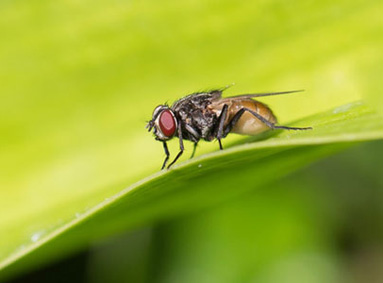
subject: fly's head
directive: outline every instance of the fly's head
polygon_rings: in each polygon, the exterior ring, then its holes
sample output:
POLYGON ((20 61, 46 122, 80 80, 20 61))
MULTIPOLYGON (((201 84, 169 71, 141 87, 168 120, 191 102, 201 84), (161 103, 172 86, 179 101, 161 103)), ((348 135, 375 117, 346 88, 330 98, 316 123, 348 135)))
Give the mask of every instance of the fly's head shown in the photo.
POLYGON ((156 140, 162 141, 166 141, 172 138, 175 134, 178 125, 176 117, 173 111, 166 105, 158 105, 153 112, 152 118, 146 126, 149 132, 153 129, 153 133, 155 136, 156 140))

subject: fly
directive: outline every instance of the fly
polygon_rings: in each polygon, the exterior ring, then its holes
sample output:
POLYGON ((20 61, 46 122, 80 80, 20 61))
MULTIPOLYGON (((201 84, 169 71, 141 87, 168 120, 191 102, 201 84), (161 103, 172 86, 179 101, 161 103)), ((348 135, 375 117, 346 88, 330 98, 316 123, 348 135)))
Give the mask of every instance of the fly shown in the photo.
POLYGON ((298 92, 301 90, 264 93, 246 94, 229 97, 222 97, 223 88, 211 91, 194 93, 178 100, 171 106, 166 105, 160 105, 155 108, 153 112, 152 119, 148 122, 147 127, 149 132, 153 129, 155 139, 162 142, 166 156, 161 169, 164 169, 169 159, 170 154, 166 143, 175 136, 179 138, 180 151, 172 162, 168 165, 168 169, 177 161, 184 151, 184 146, 183 141, 188 140, 194 143, 193 152, 191 158, 194 156, 198 142, 202 139, 206 141, 218 140, 220 149, 223 149, 221 140, 226 137, 229 133, 235 133, 245 135, 255 135, 270 129, 303 130, 313 129, 310 127, 292 127, 277 125, 277 119, 269 107, 265 104, 253 99, 253 98, 298 92))

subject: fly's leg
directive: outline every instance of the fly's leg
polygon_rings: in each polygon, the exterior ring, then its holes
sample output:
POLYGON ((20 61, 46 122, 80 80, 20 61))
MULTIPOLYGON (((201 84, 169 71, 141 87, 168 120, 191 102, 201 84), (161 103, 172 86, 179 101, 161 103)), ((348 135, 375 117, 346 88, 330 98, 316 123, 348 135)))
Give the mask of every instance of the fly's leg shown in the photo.
POLYGON ((192 135, 193 139, 190 140, 194 141, 194 144, 193 151, 191 156, 190 159, 194 157, 197 145, 201 137, 199 133, 193 127, 188 124, 186 124, 185 127, 186 131, 190 134, 192 135))
POLYGON ((191 134, 194 139, 191 139, 192 141, 197 142, 198 142, 198 141, 201 137, 199 133, 198 133, 196 129, 195 129, 191 126, 189 124, 185 124, 185 130, 190 134, 191 134))
POLYGON ((191 159, 194 157, 196 150, 198 142, 194 142, 194 145, 192 154, 190 158, 191 159))
POLYGON ((165 167, 170 155, 166 142, 163 142, 164 152, 165 150, 166 157, 163 163, 161 170, 163 170, 165 167))
POLYGON ((220 150, 222 150, 223 149, 221 141, 222 138, 225 137, 224 134, 224 122, 225 122, 228 110, 228 106, 229 105, 225 104, 222 109, 221 113, 218 119, 218 125, 216 137, 219 143, 220 150))
POLYGON ((239 110, 229 122, 224 131, 224 137, 227 136, 235 125, 239 120, 245 111, 246 111, 250 113, 270 128, 272 129, 276 129, 297 130, 308 130, 313 128, 311 127, 294 127, 282 126, 278 126, 268 120, 259 114, 250 109, 246 108, 243 108, 239 110))
POLYGON ((184 150, 183 140, 182 137, 182 133, 181 126, 179 126, 178 129, 178 136, 180 144, 180 151, 172 162, 168 165, 167 169, 169 169, 179 158, 182 154, 184 150))

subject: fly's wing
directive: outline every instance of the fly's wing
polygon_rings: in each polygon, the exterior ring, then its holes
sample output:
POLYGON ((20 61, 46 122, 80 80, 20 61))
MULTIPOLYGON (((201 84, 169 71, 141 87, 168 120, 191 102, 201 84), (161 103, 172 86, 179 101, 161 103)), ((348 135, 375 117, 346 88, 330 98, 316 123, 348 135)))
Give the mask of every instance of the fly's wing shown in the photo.
POLYGON ((211 96, 211 100, 214 101, 216 101, 222 99, 222 92, 224 92, 220 89, 216 89, 218 90, 212 90, 208 92, 211 96))
MULTIPOLYGON (((207 95, 208 93, 211 97, 211 101, 213 102, 216 102, 222 99, 222 94, 226 89, 230 88, 233 84, 232 84, 221 88, 213 89, 206 91, 207 95)), ((204 93, 205 93, 205 92, 201 92, 204 93)))
POLYGON ((244 101, 256 102, 257 101, 250 99, 252 98, 244 95, 242 96, 225 97, 223 98, 219 97, 211 102, 211 104, 207 107, 210 109, 214 112, 215 112, 217 116, 220 115, 222 109, 225 104, 228 105, 229 109, 230 109, 233 104, 240 103, 244 101))
POLYGON ((291 91, 275 92, 263 93, 245 94, 234 96, 222 98, 225 99, 229 99, 227 100, 236 99, 244 99, 248 98, 261 97, 277 95, 287 94, 292 93, 301 92, 304 90, 295 90, 291 91))

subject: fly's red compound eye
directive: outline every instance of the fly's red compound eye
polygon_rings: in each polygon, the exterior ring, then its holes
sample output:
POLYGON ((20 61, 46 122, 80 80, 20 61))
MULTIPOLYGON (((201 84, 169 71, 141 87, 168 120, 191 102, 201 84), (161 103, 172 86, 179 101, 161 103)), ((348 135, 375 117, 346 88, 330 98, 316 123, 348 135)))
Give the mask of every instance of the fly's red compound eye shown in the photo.
POLYGON ((163 110, 160 115, 159 120, 159 126, 161 130, 161 131, 166 137, 170 137, 174 135, 176 128, 176 122, 174 117, 170 110, 163 110))

